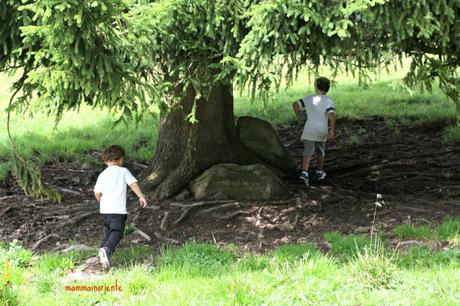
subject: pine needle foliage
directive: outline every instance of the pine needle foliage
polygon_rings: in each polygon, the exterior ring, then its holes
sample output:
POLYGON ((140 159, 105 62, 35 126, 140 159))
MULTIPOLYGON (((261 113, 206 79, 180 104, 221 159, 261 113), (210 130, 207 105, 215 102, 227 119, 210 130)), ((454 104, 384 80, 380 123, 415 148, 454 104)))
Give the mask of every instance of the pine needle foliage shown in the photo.
MULTIPOLYGON (((240 89, 249 89, 253 97, 259 96, 261 101, 268 101, 269 94, 286 80, 288 86, 306 66, 309 74, 316 75, 320 66, 332 67, 332 78, 343 70, 359 77, 362 82, 368 81, 368 72, 383 67, 397 66, 405 58, 410 58, 412 64, 405 79, 407 86, 431 90, 432 83, 438 81, 441 89, 455 102, 460 113, 460 93, 458 71, 460 64, 460 24, 456 18, 460 13, 460 2, 456 0, 339 0, 82 0, 1 0, 0 8, 0 71, 13 71, 20 69, 29 71, 23 81, 21 95, 9 109, 28 111, 44 110, 59 120, 64 112, 77 109, 84 104, 97 108, 105 108, 119 116, 119 121, 138 122, 156 104, 164 112, 177 107, 187 88, 192 86, 196 93, 196 100, 207 97, 217 83, 231 84, 240 89)), ((194 106, 187 119, 196 123, 194 106)))
POLYGON ((44 183, 42 178, 41 171, 37 166, 29 161, 25 161, 20 156, 13 152, 13 172, 16 179, 19 185, 23 190, 27 196, 34 197, 45 197, 56 202, 61 202, 61 194, 55 190, 49 187, 44 183))

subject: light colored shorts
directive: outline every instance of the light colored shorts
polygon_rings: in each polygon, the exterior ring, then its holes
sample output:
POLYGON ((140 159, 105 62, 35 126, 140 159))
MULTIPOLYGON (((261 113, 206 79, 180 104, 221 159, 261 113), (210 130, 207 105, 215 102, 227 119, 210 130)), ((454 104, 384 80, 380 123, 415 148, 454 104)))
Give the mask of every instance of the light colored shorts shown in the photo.
POLYGON ((315 152, 317 156, 320 156, 324 157, 325 155, 325 142, 320 142, 307 140, 303 140, 304 146, 303 156, 313 156, 315 152))

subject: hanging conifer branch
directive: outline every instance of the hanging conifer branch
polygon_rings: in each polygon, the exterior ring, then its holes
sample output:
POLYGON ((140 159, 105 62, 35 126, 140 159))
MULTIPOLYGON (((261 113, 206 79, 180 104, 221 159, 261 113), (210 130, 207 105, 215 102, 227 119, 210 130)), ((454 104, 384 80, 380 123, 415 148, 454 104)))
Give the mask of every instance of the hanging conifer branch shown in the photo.
POLYGON ((16 88, 15 90, 10 98, 7 110, 7 132, 9 141, 12 149, 13 167, 13 172, 18 184, 23 190, 27 196, 36 197, 45 197, 56 202, 61 202, 61 194, 55 190, 45 185, 43 181, 41 171, 38 166, 29 161, 25 160, 21 155, 13 139, 11 132, 11 115, 13 102, 16 96, 22 88, 25 80, 27 77, 27 71, 26 69, 20 79, 12 86, 16 88))

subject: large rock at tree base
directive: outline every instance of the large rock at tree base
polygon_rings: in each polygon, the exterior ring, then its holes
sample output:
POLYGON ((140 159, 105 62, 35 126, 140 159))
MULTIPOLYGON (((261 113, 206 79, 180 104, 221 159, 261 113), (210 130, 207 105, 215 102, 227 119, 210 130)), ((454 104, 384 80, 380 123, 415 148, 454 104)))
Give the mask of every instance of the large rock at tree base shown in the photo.
POLYGON ((190 183, 190 188, 193 195, 196 199, 241 200, 267 200, 279 197, 285 193, 285 185, 274 173, 264 166, 259 164, 251 165, 223 164, 218 164, 206 170, 197 178, 190 183))
POLYGON ((261 158, 266 163, 271 166, 279 169, 286 173, 294 173, 296 170, 296 164, 294 160, 287 149, 283 144, 279 136, 276 131, 270 123, 264 120, 257 118, 246 116, 238 118, 237 125, 237 130, 241 140, 245 147, 261 158))

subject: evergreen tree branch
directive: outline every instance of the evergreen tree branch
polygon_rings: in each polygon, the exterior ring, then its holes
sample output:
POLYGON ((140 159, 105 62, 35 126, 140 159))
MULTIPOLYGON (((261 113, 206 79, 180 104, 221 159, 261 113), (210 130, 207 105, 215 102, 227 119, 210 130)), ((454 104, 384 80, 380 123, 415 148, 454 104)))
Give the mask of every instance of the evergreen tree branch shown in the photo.
POLYGON ((11 96, 8 104, 7 113, 7 131, 8 137, 12 150, 14 168, 13 172, 19 186, 22 188, 26 195, 34 197, 45 197, 56 202, 61 202, 61 194, 55 190, 45 185, 42 179, 41 171, 38 167, 27 161, 23 157, 20 153, 14 140, 11 131, 11 114, 13 110, 12 106, 15 98, 22 88, 27 77, 29 70, 25 69, 20 79, 15 84, 16 89, 11 96))

